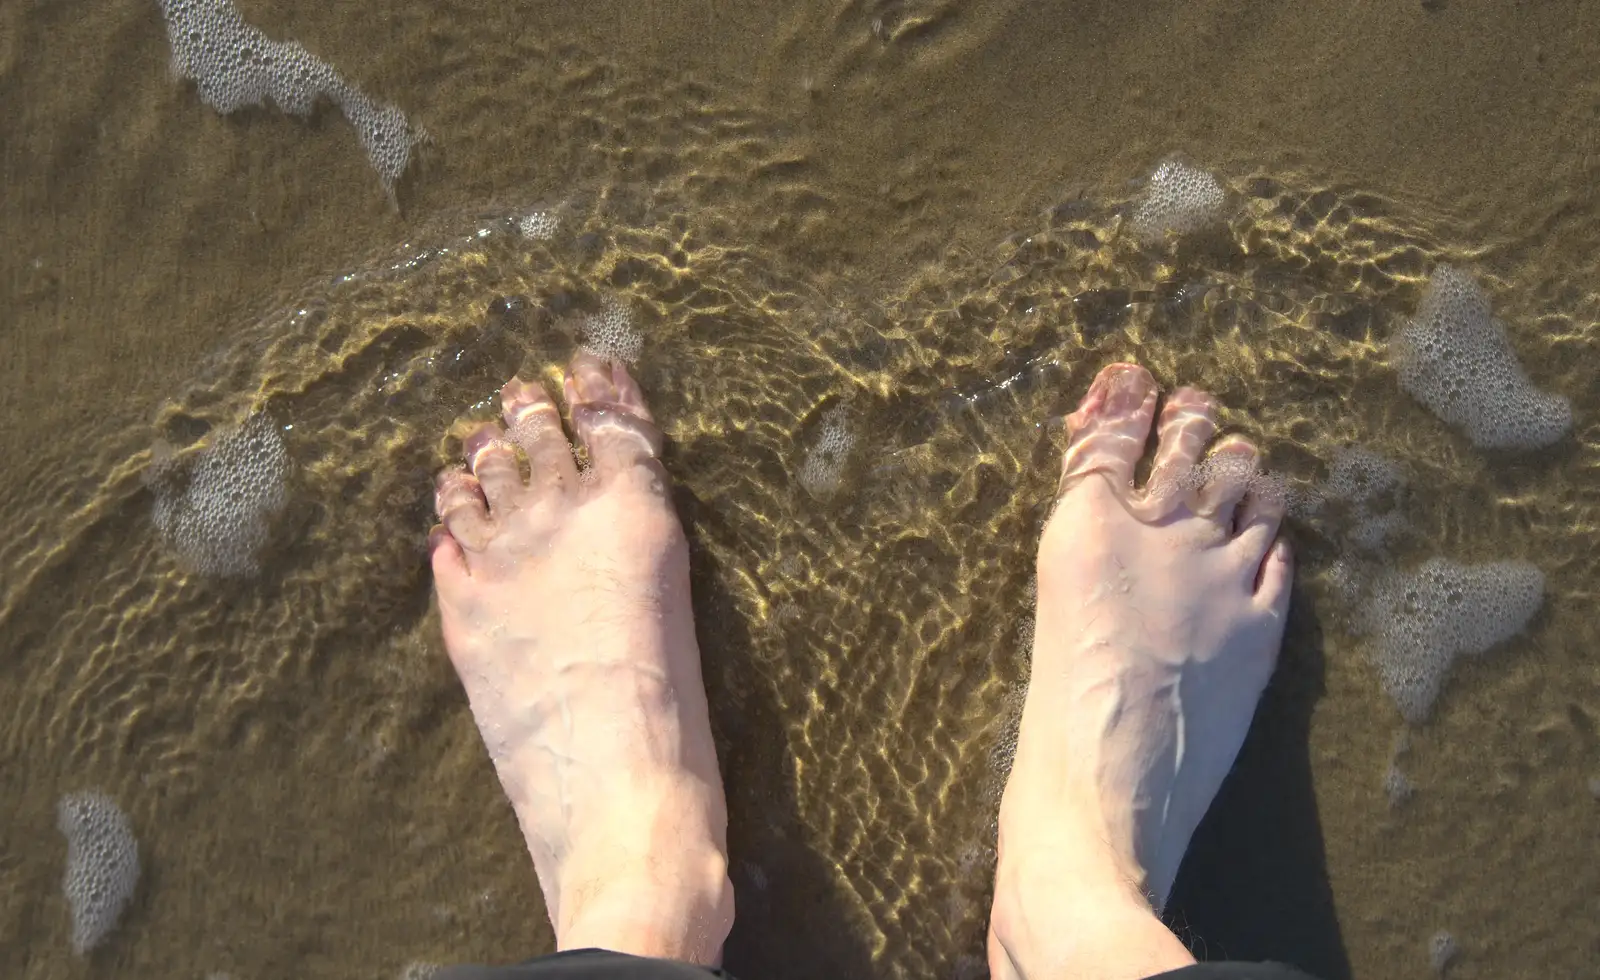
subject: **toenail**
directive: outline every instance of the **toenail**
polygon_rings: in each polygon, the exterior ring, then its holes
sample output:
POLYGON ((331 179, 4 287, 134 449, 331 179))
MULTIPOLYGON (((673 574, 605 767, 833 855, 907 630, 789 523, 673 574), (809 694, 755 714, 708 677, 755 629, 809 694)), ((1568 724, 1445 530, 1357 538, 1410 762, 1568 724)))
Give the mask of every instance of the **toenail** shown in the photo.
POLYGON ((509 435, 512 441, 527 446, 543 437, 553 426, 548 413, 536 411, 544 405, 532 405, 516 410, 509 435))
POLYGON ((1148 390, 1142 382, 1142 372, 1135 366, 1130 366, 1130 370, 1119 370, 1108 381, 1104 409, 1108 414, 1119 415, 1128 413, 1140 407, 1148 395, 1148 390))
POLYGON ((469 450, 467 454, 467 461, 469 468, 476 469, 479 461, 485 452, 491 449, 503 450, 509 453, 515 453, 512 444, 502 437, 497 435, 488 439, 481 444, 469 450))
POLYGON ((469 462, 477 456, 487 446, 503 439, 503 433, 498 425, 485 424, 471 432, 464 441, 463 447, 464 455, 469 462))
POLYGON ((578 397, 585 401, 601 401, 610 400, 614 395, 614 386, 611 381, 609 364, 591 359, 584 359, 574 364, 572 371, 572 379, 578 397))

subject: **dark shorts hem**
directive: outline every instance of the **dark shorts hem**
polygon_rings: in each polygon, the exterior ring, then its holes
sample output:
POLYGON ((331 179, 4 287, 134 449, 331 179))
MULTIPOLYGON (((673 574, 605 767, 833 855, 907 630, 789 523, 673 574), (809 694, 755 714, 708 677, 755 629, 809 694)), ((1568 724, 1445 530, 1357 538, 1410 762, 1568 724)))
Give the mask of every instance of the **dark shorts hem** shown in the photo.
MULTIPOLYGON (((598 949, 565 951, 511 966, 457 966, 444 968, 435 975, 435 980, 703 980, 707 977, 732 978, 723 971, 675 961, 639 957, 598 949)), ((1216 962, 1193 965, 1161 974, 1149 980, 1311 980, 1309 975, 1285 964, 1216 962)))

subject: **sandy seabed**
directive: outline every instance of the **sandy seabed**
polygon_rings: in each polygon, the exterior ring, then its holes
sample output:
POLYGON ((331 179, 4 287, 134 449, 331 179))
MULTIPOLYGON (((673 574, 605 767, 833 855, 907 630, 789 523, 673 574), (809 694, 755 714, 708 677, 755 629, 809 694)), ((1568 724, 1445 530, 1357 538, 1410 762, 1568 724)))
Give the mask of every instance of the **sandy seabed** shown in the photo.
POLYGON ((1105 361, 1137 357, 1165 384, 1205 383, 1290 478, 1317 481, 1340 446, 1357 442, 1399 459, 1411 474, 1410 536, 1393 560, 1523 558, 1546 574, 1546 606, 1524 636, 1458 672, 1399 760, 1416 794, 1392 808, 1383 781, 1404 728, 1323 580, 1334 552, 1311 526, 1296 529, 1307 561, 1282 673, 1174 895, 1174 924, 1199 953, 1295 961, 1329 979, 1422 976, 1439 929, 1460 942, 1453 977, 1588 976, 1600 958, 1593 906, 1600 669, 1590 608, 1600 536, 1596 467, 1595 147, 1600 100, 1591 47, 1600 13, 1584 3, 849 3, 329 4, 240 0, 248 22, 305 47, 431 134, 390 203, 351 129, 330 105, 301 120, 266 108, 220 117, 171 76, 160 8, 149 0, 80 5, 25 0, 0 7, 0 229, 1 506, 14 532, 0 548, 0 788, 0 960, 27 976, 397 977, 409 963, 514 960, 551 947, 536 884, 440 648, 421 551, 429 474, 453 449, 445 433, 514 370, 551 370, 571 350, 570 317, 621 296, 647 334, 642 379, 666 426, 695 554, 698 613, 729 796, 740 915, 727 962, 742 977, 980 976, 996 754, 1025 671, 1029 554, 1057 452, 1050 423, 1105 361), (1416 305, 1430 268, 1448 260, 1484 281, 1530 376, 1574 400, 1574 436, 1526 457, 1479 453, 1398 390, 1385 341, 1416 305), (160 444, 181 454, 261 411, 289 426, 294 523, 255 577, 215 580, 188 572, 156 531, 146 474, 160 444), (119 799, 139 834, 145 876, 118 932, 89 959, 71 955, 55 801, 94 786, 119 799), (1138 248, 1117 232, 1138 180, 1172 151, 1219 174, 1235 207, 1217 233, 1178 250, 1138 248), (839 418, 864 434, 836 492, 798 485, 806 450, 839 418), (566 209, 565 232, 546 243, 519 236, 515 218, 545 205, 566 209))

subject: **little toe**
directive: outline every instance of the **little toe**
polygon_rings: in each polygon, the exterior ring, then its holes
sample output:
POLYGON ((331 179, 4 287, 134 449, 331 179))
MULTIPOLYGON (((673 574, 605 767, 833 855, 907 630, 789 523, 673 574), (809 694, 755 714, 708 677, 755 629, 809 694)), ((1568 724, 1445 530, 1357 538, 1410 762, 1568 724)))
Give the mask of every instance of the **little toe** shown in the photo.
POLYGON ((1150 498, 1178 499, 1197 488, 1197 467, 1216 430, 1215 417, 1216 405, 1209 393, 1185 386, 1174 392, 1167 398, 1158 423, 1159 442, 1146 491, 1150 498))
POLYGON ((446 531, 466 551, 481 551, 486 548, 493 534, 493 525, 489 516, 487 501, 477 479, 461 467, 452 467, 441 472, 436 481, 436 510, 446 531))
POLYGON ((480 426, 468 435, 464 443, 467 466, 480 485, 491 513, 505 512, 516 507, 525 488, 514 445, 498 423, 489 422, 480 426))
POLYGON ((435 525, 430 531, 428 538, 428 549, 432 566, 436 580, 445 580, 458 579, 469 575, 462 547, 442 525, 435 525))
POLYGON ((1276 539, 1287 510, 1287 490, 1280 478, 1258 473, 1252 478, 1247 492, 1237 509, 1235 517, 1236 543, 1248 557, 1253 567, 1259 565, 1276 539))
POLYGON ((1258 606, 1280 621, 1286 618, 1290 601, 1294 566, 1292 550, 1287 541, 1280 537, 1274 541, 1260 565, 1255 584, 1255 600, 1258 606))
POLYGON ((579 353, 568 369, 565 385, 575 433, 587 450, 593 470, 600 481, 644 468, 656 477, 664 476, 658 461, 665 440, 644 407, 642 393, 622 364, 609 363, 586 353, 579 353))
POLYGON ((1233 530, 1236 509, 1247 493, 1258 472, 1259 454, 1255 446, 1242 436, 1228 436, 1221 441, 1199 466, 1199 486, 1196 508, 1197 513, 1212 518, 1226 529, 1233 530))
POLYGON ((573 485, 578 475, 570 444, 563 429, 559 409, 541 384, 514 377, 501 390, 502 409, 509 436, 529 458, 530 485, 537 489, 573 485))
POLYGON ((1064 457, 1059 493, 1065 493, 1090 473, 1102 473, 1113 487, 1123 493, 1131 486, 1135 467, 1143 454, 1149 434, 1158 392, 1154 379, 1143 367, 1127 363, 1115 363, 1101 370, 1077 409, 1067 420, 1070 442, 1064 457))

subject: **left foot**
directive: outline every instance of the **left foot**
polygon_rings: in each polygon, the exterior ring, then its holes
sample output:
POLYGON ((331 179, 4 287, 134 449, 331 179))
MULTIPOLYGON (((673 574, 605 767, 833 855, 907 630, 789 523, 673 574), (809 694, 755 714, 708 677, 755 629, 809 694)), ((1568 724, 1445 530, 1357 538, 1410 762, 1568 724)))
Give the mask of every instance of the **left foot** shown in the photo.
POLYGON ((446 646, 469 697, 470 707, 522 829, 561 949, 592 947, 714 965, 732 923, 734 894, 726 873, 726 807, 711 733, 690 602, 687 543, 668 496, 666 473, 658 460, 662 437, 627 370, 580 353, 567 372, 566 391, 574 433, 589 455, 589 468, 579 473, 556 405, 539 385, 514 379, 501 391, 505 425, 486 423, 467 438, 467 465, 440 473, 436 503, 442 524, 432 537, 432 560, 446 646), (522 477, 519 447, 530 465, 530 478, 522 477))
POLYGON ((991 967, 996 978, 1060 976, 1142 977, 1193 961, 1152 914, 1163 906, 1190 838, 1233 764, 1279 654, 1293 569, 1286 544, 1277 539, 1283 500, 1257 478, 1258 451, 1241 437, 1227 437, 1205 455, 1215 428, 1213 399, 1202 392, 1182 388, 1166 399, 1149 487, 1135 487, 1134 474, 1151 433, 1158 393, 1149 372, 1128 363, 1104 368, 1068 422, 1072 440, 1064 457, 1059 501, 1041 537, 1038 559, 1038 603, 1030 683, 999 819, 999 859, 990 941, 991 967))

